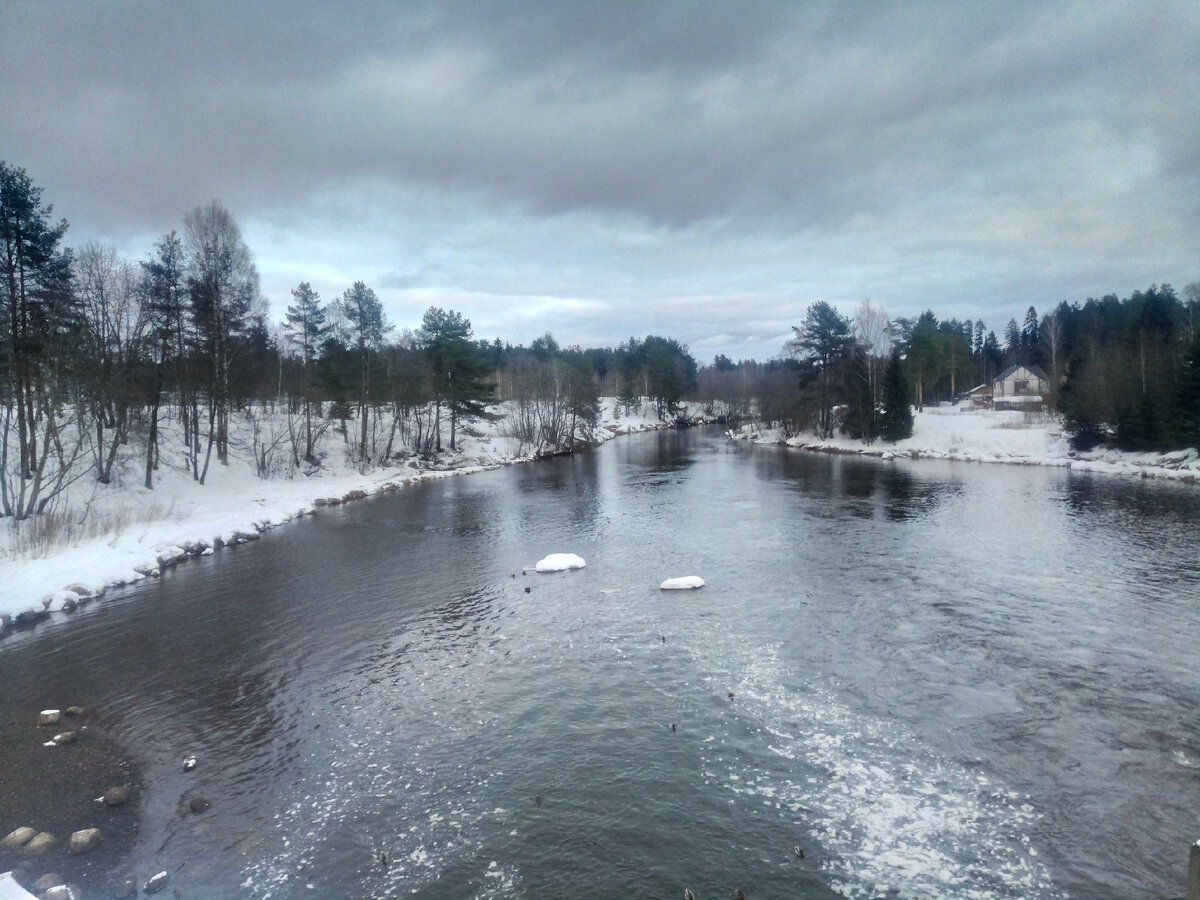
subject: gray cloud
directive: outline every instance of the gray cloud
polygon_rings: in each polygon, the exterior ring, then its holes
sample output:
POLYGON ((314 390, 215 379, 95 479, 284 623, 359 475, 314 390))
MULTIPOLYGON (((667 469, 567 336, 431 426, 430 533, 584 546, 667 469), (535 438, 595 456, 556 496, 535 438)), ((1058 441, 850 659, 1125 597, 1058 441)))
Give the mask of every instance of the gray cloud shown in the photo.
POLYGON ((81 237, 144 243, 179 223, 186 209, 216 196, 232 208, 255 239, 266 292, 278 302, 301 277, 329 284, 325 294, 372 275, 398 315, 431 298, 489 298, 476 323, 517 326, 558 299, 562 321, 612 339, 657 329, 708 347, 723 335, 757 350, 820 296, 849 310, 867 295, 901 315, 929 306, 944 315, 983 316, 994 328, 1023 307, 1197 277, 1193 239, 1200 221, 1199 7, 1188 2, 1007 4, 581 3, 237 4, 19 3, 8 5, 0 41, 0 124, 6 160, 25 166, 81 237), (760 326, 747 327, 747 308, 773 311, 760 326))

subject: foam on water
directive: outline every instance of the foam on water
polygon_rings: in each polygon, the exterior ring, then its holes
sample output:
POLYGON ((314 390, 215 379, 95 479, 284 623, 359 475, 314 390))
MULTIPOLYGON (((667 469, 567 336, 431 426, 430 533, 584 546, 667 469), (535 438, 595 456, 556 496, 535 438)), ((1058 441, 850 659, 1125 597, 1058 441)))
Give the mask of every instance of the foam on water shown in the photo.
MULTIPOLYGON (((362 672, 349 672, 343 682, 326 687, 326 700, 337 709, 338 733, 331 744, 320 743, 302 764, 303 776, 287 793, 289 802, 275 818, 277 846, 245 867, 242 887, 251 898, 295 897, 298 887, 310 885, 347 896, 393 897, 415 893, 441 880, 452 866, 458 879, 470 882, 474 898, 511 896, 522 880, 515 867, 489 858, 488 835, 509 830, 510 812, 493 801, 504 789, 504 774, 462 750, 478 730, 495 726, 487 711, 474 705, 486 668, 457 665, 458 653, 444 653, 447 629, 425 625, 383 642, 378 652, 362 664, 376 675, 363 684, 362 672), (345 884, 320 883, 328 868, 341 872, 345 884), (459 709, 460 716, 439 715, 438 710, 459 709), (421 731, 415 717, 433 717, 421 731), (397 660, 388 667, 379 662, 388 656, 397 660)), ((471 629, 486 656, 499 638, 496 623, 471 629)))
POLYGON ((719 741, 705 743, 705 782, 758 802, 796 823, 798 843, 817 847, 832 888, 850 900, 893 897, 998 900, 1005 898, 1061 898, 1067 895, 1055 888, 1029 834, 1041 817, 1033 801, 993 783, 986 774, 918 748, 916 739, 892 722, 855 714, 818 687, 792 688, 785 685, 798 683, 769 649, 762 649, 743 667, 736 695, 737 718, 761 737, 768 751, 795 764, 779 772, 724 752, 719 741))

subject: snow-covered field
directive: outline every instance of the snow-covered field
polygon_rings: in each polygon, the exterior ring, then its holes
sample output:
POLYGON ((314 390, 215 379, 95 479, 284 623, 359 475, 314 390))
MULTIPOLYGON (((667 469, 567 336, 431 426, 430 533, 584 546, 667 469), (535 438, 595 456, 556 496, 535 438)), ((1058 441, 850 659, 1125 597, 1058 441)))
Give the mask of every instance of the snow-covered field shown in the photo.
MULTIPOLYGON (((56 513, 62 529, 52 541, 36 537, 27 522, 19 532, 10 520, 0 524, 0 615, 11 617, 24 613, 57 612, 103 593, 105 588, 156 575, 159 569, 187 556, 212 552, 213 546, 255 539, 262 530, 307 514, 316 508, 402 487, 421 480, 468 474, 534 458, 506 434, 503 420, 460 433, 458 453, 444 455, 433 465, 415 459, 361 473, 343 459, 341 434, 327 433, 324 465, 307 476, 298 470, 291 478, 260 479, 246 437, 235 438, 230 466, 212 465, 205 486, 194 483, 182 460, 164 451, 153 491, 142 487, 141 459, 133 451, 111 486, 101 486, 84 478, 56 513)), ((945 406, 916 414, 913 437, 894 445, 878 442, 869 446, 841 437, 817 443, 811 436, 790 438, 787 445, 821 451, 870 454, 884 458, 913 457, 1063 466, 1092 471, 1196 481, 1200 476, 1200 456, 1195 449, 1171 454, 1131 454, 1106 451, 1073 456, 1056 420, 1027 421, 1021 412, 964 411, 945 406)), ((628 413, 609 398, 605 402, 597 440, 662 427, 650 406, 628 413)), ((781 433, 746 425, 730 436, 760 442, 784 442, 781 433)))
POLYGON ((1057 419, 1050 415, 1012 411, 969 410, 947 405, 914 413, 914 430, 911 438, 892 444, 880 441, 868 446, 850 438, 834 438, 818 442, 812 435, 802 435, 785 440, 782 431, 745 426, 731 433, 731 437, 758 442, 785 443, 789 446, 819 451, 873 455, 886 459, 903 457, 1070 467, 1077 470, 1146 477, 1178 479, 1193 482, 1200 480, 1200 453, 1196 448, 1170 453, 1132 453, 1100 449, 1090 453, 1073 453, 1057 419))
MULTIPOLYGON (((133 447, 108 487, 86 478, 77 483, 54 512, 57 534, 49 540, 37 533, 45 524, 29 520, 16 529, 12 520, 0 520, 0 617, 58 612, 102 594, 106 588, 154 576, 163 567, 191 555, 211 553, 214 546, 256 539, 261 531, 327 506, 430 479, 469 474, 535 458, 508 434, 505 419, 495 422, 481 422, 459 432, 456 453, 445 453, 434 463, 413 459, 361 473, 345 459, 343 436, 330 429, 324 437, 322 466, 306 475, 298 470, 289 478, 261 479, 257 474, 247 426, 233 420, 230 465, 211 464, 204 486, 196 483, 185 465, 182 448, 172 455, 170 438, 165 439, 153 490, 144 489, 141 451, 133 447)), ((629 412, 610 399, 603 401, 601 424, 594 436, 597 441, 663 427, 649 404, 629 412)))

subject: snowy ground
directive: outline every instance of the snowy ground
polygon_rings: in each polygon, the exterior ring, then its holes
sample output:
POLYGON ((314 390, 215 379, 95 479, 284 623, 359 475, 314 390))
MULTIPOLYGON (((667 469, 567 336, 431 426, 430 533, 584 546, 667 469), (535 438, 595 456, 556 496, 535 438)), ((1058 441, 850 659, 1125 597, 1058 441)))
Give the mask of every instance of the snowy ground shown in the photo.
MULTIPOLYGON (((518 441, 505 435, 506 422, 473 425, 474 435, 458 432, 458 453, 444 455, 433 464, 415 459, 362 474, 345 462, 342 435, 327 432, 323 466, 307 476, 299 471, 289 478, 261 479, 256 473, 249 435, 235 421, 229 466, 211 465, 204 486, 195 483, 183 463, 182 450, 175 459, 164 449, 153 490, 144 489, 140 451, 133 448, 109 487, 84 478, 55 512, 59 533, 49 540, 39 535, 37 523, 15 530, 13 520, 0 520, 0 616, 57 612, 102 594, 106 588, 154 576, 163 567, 191 555, 211 553, 214 546, 256 539, 262 530, 307 514, 315 508, 401 488, 422 480, 468 474, 533 459, 532 452, 521 453, 518 441)), ((617 408, 616 400, 605 400, 597 440, 662 427, 649 404, 632 412, 617 408)))
MULTIPOLYGON (((505 432, 504 421, 479 427, 476 435, 459 435, 460 452, 442 457, 435 466, 416 461, 361 473, 341 460, 341 435, 328 434, 324 465, 313 474, 265 480, 257 477, 246 436, 234 441, 235 453, 229 466, 212 465, 205 486, 196 485, 180 460, 164 458, 153 491, 141 487, 141 463, 133 451, 113 485, 103 487, 85 479, 57 514, 63 532, 50 541, 12 528, 12 520, 0 523, 0 617, 47 610, 56 613, 104 592, 105 588, 156 575, 160 568, 190 555, 212 552, 213 546, 254 539, 265 529, 309 513, 317 507, 403 487, 421 480, 467 474, 530 459, 505 432)), ((1200 477, 1200 456, 1195 449, 1171 454, 1127 454, 1109 451, 1073 456, 1056 421, 1030 421, 1020 412, 964 411, 946 406, 916 414, 913 437, 894 445, 878 442, 869 446, 842 437, 817 443, 811 436, 788 439, 787 445, 815 450, 876 455, 888 459, 900 456, 1062 466, 1092 471, 1197 481, 1200 477)), ((649 406, 630 414, 606 399, 597 439, 662 427, 649 406)), ((784 442, 781 433, 745 425, 731 437, 762 442, 784 442)))
POLYGON ((1200 453, 1195 448, 1166 454, 1150 453, 1131 453, 1099 449, 1094 452, 1077 454, 1072 451, 1057 418, 1043 414, 1028 414, 1018 411, 972 410, 946 405, 915 413, 913 437, 893 444, 880 441, 868 446, 850 438, 835 438, 820 442, 811 435, 794 437, 785 441, 781 431, 744 426, 731 434, 731 438, 781 444, 817 451, 874 455, 886 459, 901 457, 947 459, 974 462, 989 462, 1070 467, 1077 470, 1182 480, 1192 482, 1200 481, 1200 453))

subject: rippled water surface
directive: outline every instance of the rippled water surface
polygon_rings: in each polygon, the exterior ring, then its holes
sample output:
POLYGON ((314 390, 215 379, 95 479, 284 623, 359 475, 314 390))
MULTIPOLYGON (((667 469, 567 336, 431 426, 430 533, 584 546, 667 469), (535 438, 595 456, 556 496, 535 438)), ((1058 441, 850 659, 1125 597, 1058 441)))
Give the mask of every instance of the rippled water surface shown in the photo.
POLYGON ((5 699, 54 690, 100 708, 147 768, 137 871, 168 870, 181 897, 679 897, 688 886, 700 897, 867 898, 1163 898, 1183 895, 1188 846, 1200 832, 1200 488, 1076 475, 1064 470, 815 456, 730 443, 715 432, 693 431, 626 438, 570 459, 439 481, 319 514, 107 598, 64 622, 9 639, 0 649, 5 699), (531 566, 549 552, 576 552, 589 561, 584 571, 536 576, 531 566), (694 573, 708 581, 700 592, 659 592, 662 579, 694 573), (214 804, 203 816, 179 816, 178 801, 199 792, 214 804), (187 752, 202 762, 193 774, 179 770, 187 752))

